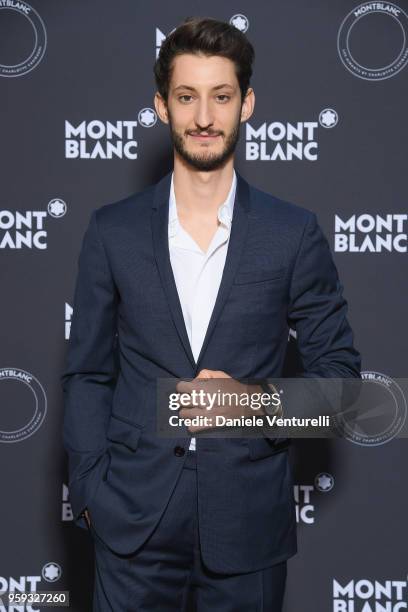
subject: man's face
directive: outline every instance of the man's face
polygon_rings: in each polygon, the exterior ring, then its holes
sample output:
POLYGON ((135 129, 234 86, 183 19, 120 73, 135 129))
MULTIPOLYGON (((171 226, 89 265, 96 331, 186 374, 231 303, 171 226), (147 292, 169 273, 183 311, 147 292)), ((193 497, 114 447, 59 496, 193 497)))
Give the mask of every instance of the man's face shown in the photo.
POLYGON ((208 57, 203 55, 183 54, 174 59, 167 105, 162 104, 162 111, 169 124, 174 148, 181 158, 196 170, 203 171, 211 171, 221 167, 232 155, 237 144, 242 116, 241 94, 233 62, 229 59, 217 56, 208 57))

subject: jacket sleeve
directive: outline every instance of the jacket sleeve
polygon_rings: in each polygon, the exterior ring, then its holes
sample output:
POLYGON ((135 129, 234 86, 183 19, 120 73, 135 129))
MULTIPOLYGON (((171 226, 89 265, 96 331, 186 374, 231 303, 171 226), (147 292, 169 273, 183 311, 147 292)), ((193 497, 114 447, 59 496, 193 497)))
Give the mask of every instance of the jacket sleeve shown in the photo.
POLYGON ((97 211, 93 211, 84 236, 79 256, 69 343, 64 367, 61 378, 64 402, 63 433, 63 444, 68 456, 69 496, 75 522, 79 527, 86 527, 85 519, 81 515, 98 482, 98 474, 103 464, 103 457, 107 448, 106 429, 110 415, 116 376, 114 350, 117 322, 118 293, 113 280, 107 256, 98 231, 97 211))
MULTIPOLYGON (((283 388, 282 403, 284 416, 307 416, 314 417, 320 414, 328 414, 328 405, 336 414, 357 398, 360 390, 361 376, 361 356, 354 346, 354 339, 352 330, 347 319, 347 304, 328 242, 317 221, 316 215, 311 212, 305 225, 293 269, 290 287, 287 320, 290 327, 296 330, 298 350, 303 364, 303 371, 297 375, 297 380, 289 379, 287 385, 278 383, 283 388), (360 379, 350 384, 343 380, 348 378, 360 379), (306 380, 308 379, 330 379, 336 379, 331 381, 306 380)), ((272 428, 266 435, 271 438, 277 435, 276 428, 272 428)))
POLYGON ((294 267, 290 290, 290 301, 288 311, 288 324, 296 330, 298 347, 303 363, 306 376, 332 377, 336 378, 351 377, 360 377, 361 358, 353 343, 353 333, 347 319, 347 303, 343 295, 343 290, 328 242, 319 225, 315 214, 312 213, 306 225, 294 267))

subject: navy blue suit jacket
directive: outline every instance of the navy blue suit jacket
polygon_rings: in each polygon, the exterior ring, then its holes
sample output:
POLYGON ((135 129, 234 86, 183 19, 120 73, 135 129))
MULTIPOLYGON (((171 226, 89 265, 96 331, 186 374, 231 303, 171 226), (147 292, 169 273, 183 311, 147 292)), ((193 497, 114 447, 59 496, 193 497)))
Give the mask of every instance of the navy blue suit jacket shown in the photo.
MULTIPOLYGON (((360 377, 360 355, 353 345, 353 334, 346 317, 347 307, 328 243, 312 211, 273 197, 249 184, 239 173, 230 240, 220 288, 197 363, 192 355, 170 262, 168 246, 168 206, 171 172, 156 184, 119 202, 107 204, 92 212, 79 257, 70 339, 61 380, 64 393, 63 438, 69 461, 69 495, 76 525, 87 527, 81 513, 87 506, 95 530, 110 548, 119 553, 132 553, 143 544, 161 517, 186 459, 175 447, 188 448, 190 437, 162 438, 156 432, 156 379, 161 378, 193 378, 203 368, 225 371, 234 378, 280 378, 287 346, 289 327, 296 329, 298 347, 306 375, 320 377, 360 377)), ((288 458, 288 439, 267 438, 204 438, 196 437, 199 526, 203 559, 210 569, 223 573, 255 571, 293 556, 297 548, 292 476, 288 458)))

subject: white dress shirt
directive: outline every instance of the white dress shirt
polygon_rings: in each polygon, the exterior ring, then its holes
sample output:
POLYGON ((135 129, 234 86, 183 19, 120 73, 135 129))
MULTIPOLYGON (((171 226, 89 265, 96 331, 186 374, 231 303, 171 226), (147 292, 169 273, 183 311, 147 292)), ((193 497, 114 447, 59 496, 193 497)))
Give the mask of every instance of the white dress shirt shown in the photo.
MULTIPOLYGON (((233 169, 233 180, 226 200, 218 207, 218 219, 220 223, 206 252, 202 250, 191 236, 181 225, 178 219, 172 172, 169 202, 169 215, 168 232, 170 260, 182 310, 185 324, 193 355, 197 361, 216 299, 225 263, 232 221, 237 179, 235 171, 233 169)), ((193 436, 190 441, 189 450, 196 450, 196 440, 193 436)))

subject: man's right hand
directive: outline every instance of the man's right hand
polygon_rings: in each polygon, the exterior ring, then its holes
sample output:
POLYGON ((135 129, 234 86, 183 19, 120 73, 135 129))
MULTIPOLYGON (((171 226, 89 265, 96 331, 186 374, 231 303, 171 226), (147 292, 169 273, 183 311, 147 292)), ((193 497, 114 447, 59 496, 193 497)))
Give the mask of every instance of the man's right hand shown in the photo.
POLYGON ((87 523, 88 525, 89 528, 91 523, 90 519, 89 514, 89 513, 87 509, 84 510, 84 515, 87 523))

